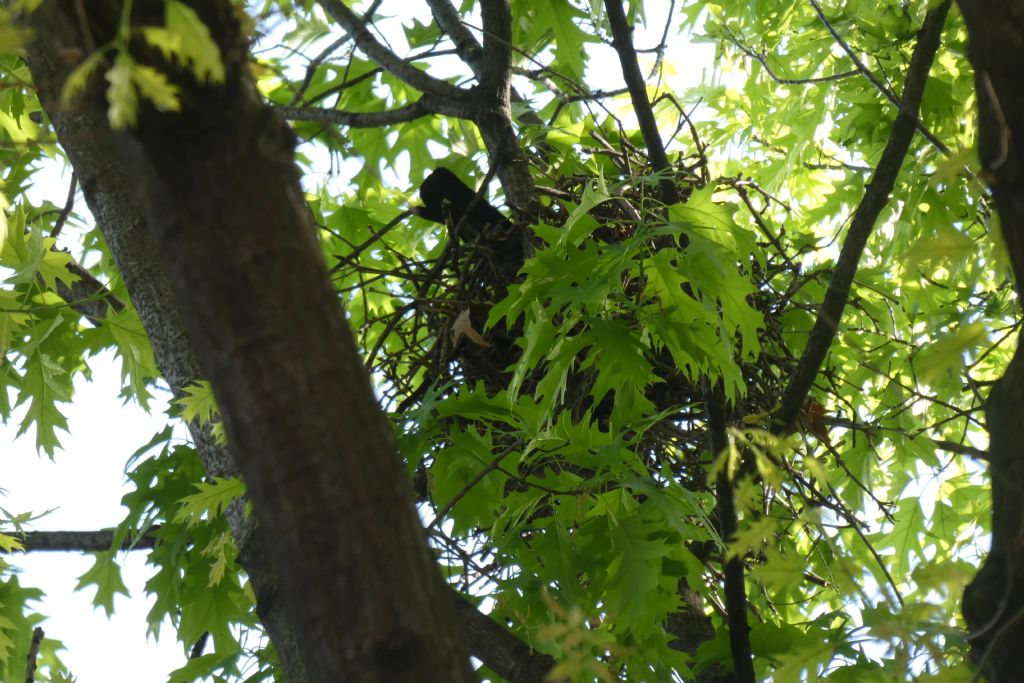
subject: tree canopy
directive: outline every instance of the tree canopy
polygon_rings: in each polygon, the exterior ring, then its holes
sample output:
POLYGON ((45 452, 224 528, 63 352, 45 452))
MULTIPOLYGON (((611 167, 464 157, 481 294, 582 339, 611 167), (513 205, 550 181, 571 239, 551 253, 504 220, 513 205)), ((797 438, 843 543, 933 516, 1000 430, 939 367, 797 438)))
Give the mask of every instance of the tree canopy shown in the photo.
MULTIPOLYGON (((30 511, 1 511, 0 548, 13 552, 56 547, 96 552, 96 566, 81 579, 108 613, 121 584, 119 551, 148 553, 153 628, 169 616, 183 647, 183 666, 167 680, 564 681, 1012 681, 1024 676, 1013 648, 1024 631, 1024 459, 1024 361, 1015 361, 1023 258, 1024 93, 1019 82, 1024 6, 1015 1, 782 0, 775 2, 394 1, 10 0, 0 10, 0 126, 4 216, 0 229, 0 416, 33 433, 41 455, 58 458, 73 381, 103 349, 120 357, 124 398, 146 407, 156 387, 176 396, 167 426, 128 461, 127 518, 114 530, 62 535, 31 530, 30 511), (72 185, 41 204, 28 194, 46 163, 72 167, 72 185), (696 65, 690 44, 714 47, 712 62, 696 65)), ((33 581, 0 564, 0 680, 71 680, 55 640, 39 635, 33 581)))

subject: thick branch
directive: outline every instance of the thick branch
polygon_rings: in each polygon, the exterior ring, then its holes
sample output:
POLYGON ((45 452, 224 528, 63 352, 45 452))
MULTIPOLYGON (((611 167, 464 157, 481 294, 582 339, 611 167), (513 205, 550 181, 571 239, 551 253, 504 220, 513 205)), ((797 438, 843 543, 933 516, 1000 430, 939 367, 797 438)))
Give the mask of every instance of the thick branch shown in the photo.
POLYGON ((535 652, 487 616, 482 614, 465 596, 457 595, 455 607, 460 619, 466 626, 466 633, 471 654, 478 657, 486 655, 485 664, 495 672, 512 683, 541 683, 547 680, 547 674, 556 663, 552 657, 535 652))
POLYGON ((27 656, 25 682, 28 683, 34 683, 37 666, 37 660, 40 646, 45 635, 42 627, 34 627, 27 656))
POLYGON ((412 489, 329 278, 295 168, 294 137, 288 127, 259 101, 250 74, 243 36, 229 1, 194 3, 219 45, 226 73, 223 86, 205 86, 190 78, 176 78, 184 104, 178 113, 140 112, 137 127, 122 134, 120 150, 202 367, 213 388, 262 533, 275 539, 268 551, 307 666, 319 680, 406 681, 422 680, 471 681, 468 656, 444 583, 415 510, 412 489))
MULTIPOLYGON (((482 613, 466 598, 453 589, 450 593, 459 621, 463 624, 471 654, 485 662, 487 666, 512 683, 541 683, 555 663, 552 657, 536 652, 504 628, 482 613)), ((56 551, 71 552, 102 552, 110 549, 114 538, 114 532, 110 530, 92 530, 88 531, 32 531, 16 536, 24 544, 26 552, 56 551)), ((153 531, 134 541, 125 541, 120 549, 125 551, 152 549, 157 541, 153 531)))
MULTIPOLYGON (((483 49, 479 42, 463 21, 458 11, 450 0, 426 0, 437 24, 450 38, 454 44, 456 52, 460 57, 472 70, 477 77, 481 78, 483 63, 483 49)), ((528 125, 543 126, 544 122, 534 110, 528 106, 523 106, 518 118, 519 122, 528 125)), ((527 100, 513 88, 509 91, 511 102, 521 105, 528 105, 527 100)), ((536 151, 545 156, 552 151, 546 144, 539 143, 536 151)))
POLYGON ((273 106, 272 108, 288 120, 321 122, 353 128, 376 128, 408 122, 433 114, 441 114, 466 119, 472 118, 472 107, 465 103, 458 103, 428 95, 424 95, 413 103, 397 109, 377 112, 354 112, 313 107, 273 106))
POLYGON ((912 140, 925 84, 939 44, 942 31, 951 3, 947 0, 928 13, 920 32, 911 61, 898 114, 888 141, 863 197, 853 216, 849 230, 834 269, 831 281, 803 354, 782 397, 781 406, 775 417, 773 431, 783 433, 792 429, 835 336, 863 250, 881 212, 887 203, 912 140))
POLYGON ((508 0, 481 0, 481 9, 484 32, 483 53, 480 70, 480 86, 482 98, 500 103, 509 101, 511 81, 512 53, 511 45, 512 33, 512 12, 508 0))
MULTIPOLYGON (((59 551, 100 552, 110 550, 114 540, 114 530, 89 530, 87 531, 31 531, 16 535, 25 547, 25 552, 42 551, 59 551)), ((120 550, 135 550, 152 549, 158 539, 150 533, 133 541, 125 540, 120 550)))
MULTIPOLYGON (((171 298, 165 272, 157 265, 145 218, 141 214, 138 193, 131 191, 125 165, 119 162, 112 132, 107 125, 105 99, 100 97, 89 107, 62 107, 58 93, 72 67, 56 47, 73 44, 81 38, 76 18, 62 15, 53 5, 45 5, 32 16, 36 35, 48 38, 30 43, 30 65, 41 99, 56 127, 58 138, 73 165, 90 208, 102 229, 151 341, 160 369, 176 395, 202 374, 177 309, 171 298)), ((239 559, 255 587, 258 612, 282 660, 287 679, 296 683, 308 680, 285 609, 261 534, 253 532, 252 517, 246 523, 240 515, 229 516, 239 549, 239 559)), ((192 436, 208 473, 224 475, 238 474, 225 449, 218 446, 208 433, 192 424, 192 436)), ((483 639, 472 653, 487 664, 502 654, 491 654, 485 645, 493 640, 483 639)), ((514 651, 525 646, 506 630, 504 651, 514 651)), ((108 549, 112 538, 97 538, 87 548, 108 549)), ((477 618, 462 621, 463 629, 474 629, 485 616, 477 614, 477 618)), ((94 288, 87 292, 64 295, 76 299, 102 292, 94 288)), ((57 541, 35 536, 30 547, 57 541)), ((64 539, 69 550, 76 543, 71 539, 64 539)), ((477 642, 472 633, 466 636, 470 642, 477 642)), ((111 15, 118 16, 119 10, 112 6, 111 15)), ((89 9, 101 10, 98 1, 89 9)), ((101 310, 91 313, 100 318, 101 310)))
POLYGON ((534 218, 539 212, 540 206, 529 167, 512 124, 510 100, 511 85, 511 9, 508 0, 485 0, 482 4, 482 16, 485 39, 481 70, 481 84, 476 93, 477 116, 475 120, 487 148, 491 163, 505 191, 508 202, 518 214, 534 218))
POLYGON ((653 167, 656 172, 664 174, 660 179, 659 186, 662 201, 666 204, 675 204, 679 199, 678 191, 668 172, 671 168, 647 92, 645 80, 639 67, 637 55, 632 42, 632 28, 628 25, 621 0, 604 0, 613 37, 613 45, 618 55, 624 79, 629 90, 635 114, 653 167))
MULTIPOLYGON (((671 177, 671 167, 657 124, 632 40, 632 29, 628 24, 621 0, 604 0, 613 37, 613 45, 618 55, 624 79, 630 94, 635 114, 654 170, 660 173, 659 191, 664 204, 674 204, 680 200, 678 189, 671 177)), ((729 624, 730 645, 736 680, 742 683, 755 683, 755 679, 749 633, 743 562, 741 558, 723 559, 725 578, 724 586, 729 624)), ((726 428, 727 424, 725 401, 720 391, 709 382, 705 382, 704 393, 712 453, 719 455, 727 446, 726 428)), ((723 540, 732 537, 737 529, 737 518, 733 499, 732 482, 723 475, 717 483, 717 499, 716 511, 723 540)))
MULTIPOLYGON (((736 683, 756 683, 748 617, 748 605, 746 593, 744 559, 742 555, 729 557, 728 546, 721 551, 724 577, 723 585, 729 634, 731 656, 736 683)), ((721 538, 726 544, 734 539, 739 527, 733 488, 735 484, 731 479, 728 466, 719 475, 716 485, 716 514, 721 538)), ((726 404, 720 390, 712 387, 707 382, 703 392, 706 398, 709 430, 713 456, 721 457, 728 447, 726 404)))
POLYGON ((74 309, 95 325, 106 316, 109 310, 118 311, 124 309, 124 303, 93 275, 73 261, 67 264, 66 269, 79 279, 69 286, 58 280, 57 285, 57 293, 63 299, 74 309))
MULTIPOLYGON (((64 81, 75 65, 67 60, 63 46, 75 46, 84 54, 89 54, 76 12, 63 13, 56 3, 46 3, 31 15, 33 35, 46 37, 28 44, 28 61, 41 103, 53 122, 57 137, 79 179, 84 197, 103 234, 145 328, 161 372, 175 396, 182 396, 183 388, 203 376, 176 306, 172 300, 165 272, 158 265, 137 194, 131 189, 124 164, 120 163, 113 134, 107 122, 105 97, 93 94, 92 106, 65 106, 59 98, 64 81)), ((277 599, 277 579, 269 563, 262 536, 253 532, 253 518, 245 518, 239 505, 228 517, 239 551, 239 561, 251 579, 256 596, 256 609, 280 656, 283 669, 289 680, 298 683, 309 680, 282 602, 277 599)), ((217 444, 210 431, 193 422, 188 427, 207 474, 225 476, 238 474, 227 451, 217 444)), ((123 304, 106 296, 102 286, 84 270, 70 269, 85 278, 59 294, 67 300, 82 301, 85 297, 103 296, 116 309, 123 304)), ((91 2, 89 8, 97 16, 119 17, 120 8, 116 3, 91 2)), ((93 301, 94 311, 82 310, 83 314, 104 317, 106 303, 93 301)))
POLYGON ((451 39, 460 58, 479 76, 481 69, 481 61, 483 49, 473 34, 464 24, 458 11, 449 0, 426 0, 437 24, 451 39))

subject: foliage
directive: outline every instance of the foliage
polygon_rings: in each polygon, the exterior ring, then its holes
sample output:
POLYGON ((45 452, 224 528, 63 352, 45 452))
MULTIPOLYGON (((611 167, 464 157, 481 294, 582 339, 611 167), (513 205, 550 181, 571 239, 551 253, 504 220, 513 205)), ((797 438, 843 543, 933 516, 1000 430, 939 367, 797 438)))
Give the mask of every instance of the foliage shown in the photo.
MULTIPOLYGON (((746 565, 752 642, 758 676, 775 680, 963 680, 965 668, 960 596, 987 528, 987 490, 976 457, 985 440, 980 408, 1017 341, 1015 304, 987 195, 973 168, 973 84, 960 17, 952 14, 925 91, 918 136, 863 256, 837 335, 794 436, 772 436, 771 416, 805 346, 850 216, 863 196, 894 122, 898 95, 928 2, 838 2, 824 5, 828 25, 802 1, 689 3, 666 16, 665 2, 630 4, 655 52, 641 55, 657 120, 667 140, 682 201, 665 207, 619 75, 600 2, 512 2, 519 135, 545 210, 522 231, 529 248, 521 259, 488 232, 458 241, 446 227, 403 214, 421 180, 437 165, 479 182, 490 171, 483 136, 465 120, 436 115, 366 129, 295 117, 302 166, 327 265, 395 429, 443 568, 453 586, 493 600, 493 616, 533 647, 554 655, 564 680, 665 680, 731 666, 721 593, 723 563, 737 557, 746 565), (724 453, 710 451, 705 388, 720 385, 733 424, 724 453), (707 616, 714 635, 688 651, 668 624, 693 599, 707 616), (740 531, 723 539, 712 482, 724 471, 735 492, 740 531), (696 84, 679 83, 699 52, 675 47, 690 40, 714 46, 714 60, 696 84)), ((64 268, 73 255, 127 302, 116 268, 86 213, 32 201, 26 192, 41 162, 62 159, 18 53, 0 40, 0 136, 7 214, 0 254, 0 415, 35 431, 38 448, 53 458, 75 375, 89 373, 89 357, 110 347, 123 359, 124 397, 144 404, 159 375, 136 313, 129 307, 98 320, 81 317, 57 293, 76 279, 64 268), (72 244, 54 228, 69 219, 85 236, 72 244)), ((190 662, 170 680, 241 680, 241 669, 255 660, 254 681, 276 672, 225 522, 242 483, 205 476, 191 447, 173 442, 168 429, 132 457, 127 474, 136 487, 114 544, 153 535, 150 628, 170 616, 186 649, 210 632, 213 651, 190 662)), ((377 113, 412 105, 421 95, 347 42, 312 4, 267 0, 247 8, 257 15, 253 70, 265 99, 280 106, 377 113)), ((126 24, 122 41, 85 58, 65 92, 68 100, 100 71, 108 81, 111 124, 130 126, 140 105, 177 109, 177 96, 165 76, 132 61, 132 39, 141 39, 202 80, 224 78, 204 27, 183 2, 170 1, 163 26, 126 24)), ((415 17, 388 18, 386 5, 374 16, 381 31, 425 70, 455 84, 473 76, 423 8, 415 17)), ((0 679, 24 673, 23 633, 41 619, 26 604, 36 596, 11 574, 0 574, 0 679)), ((109 610, 120 584, 114 553, 102 553, 80 583, 97 585, 95 603, 109 610)), ((210 384, 198 381, 168 419, 218 423, 210 384)), ((45 641, 43 653, 57 677, 56 642, 45 641)))
POLYGON ((70 105, 81 92, 96 70, 105 64, 112 53, 112 62, 103 75, 108 82, 109 118, 113 128, 122 128, 133 124, 136 119, 140 96, 161 110, 177 111, 180 107, 177 89, 162 72, 141 64, 131 57, 130 44, 134 33, 139 32, 146 43, 159 50, 168 61, 180 63, 188 67, 197 79, 217 83, 224 82, 224 71, 217 48, 210 36, 207 27, 190 7, 175 0, 166 0, 164 26, 145 26, 137 30, 131 23, 132 2, 125 2, 120 31, 109 44, 101 46, 81 63, 66 81, 62 96, 64 103, 70 105))

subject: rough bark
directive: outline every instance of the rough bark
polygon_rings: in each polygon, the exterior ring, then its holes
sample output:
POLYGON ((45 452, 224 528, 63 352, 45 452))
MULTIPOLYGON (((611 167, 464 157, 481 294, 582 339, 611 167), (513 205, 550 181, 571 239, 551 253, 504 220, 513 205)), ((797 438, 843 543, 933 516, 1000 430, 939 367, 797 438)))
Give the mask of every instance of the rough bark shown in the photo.
MULTIPOLYGON (((40 97, 56 129, 58 139, 79 175, 88 206, 102 229, 152 343, 160 370, 176 395, 194 380, 204 377, 170 289, 165 270, 159 266, 150 232, 124 164, 120 162, 115 136, 106 123, 106 106, 101 87, 91 87, 88 101, 67 110, 59 102, 60 88, 75 64, 66 60, 67 55, 84 54, 85 37, 76 21, 58 10, 56 4, 49 4, 33 18, 36 35, 45 35, 48 39, 29 44, 30 63, 40 97)), ((277 650, 287 679, 292 683, 310 680, 284 605, 262 535, 253 533, 254 525, 235 510, 228 514, 239 550, 239 562, 249 575, 257 597, 257 611, 277 650)), ((549 670, 554 661, 535 652, 479 611, 468 609, 464 599, 451 590, 461 628, 465 629, 472 654, 511 681, 537 681, 534 672, 549 670)), ((208 473, 231 477, 238 471, 228 452, 215 443, 207 431, 192 423, 191 433, 208 473)), ((101 287, 83 292, 66 292, 69 301, 104 293, 101 287)), ((105 314, 105 304, 98 305, 82 313, 98 320, 105 314)), ((99 13, 103 8, 95 3, 89 10, 99 13)), ((110 299, 109 304, 118 308, 121 303, 110 299)), ((108 14, 116 3, 110 3, 105 10, 108 14)))
POLYGON ((540 655, 533 651, 523 642, 509 636, 508 632, 498 624, 478 611, 465 597, 458 596, 455 602, 455 607, 460 619, 466 626, 466 635, 470 651, 474 653, 485 652, 489 655, 485 663, 489 668, 508 681, 518 683, 543 683, 549 680, 546 675, 555 666, 555 659, 546 655, 540 655))
MULTIPOLYGON (((326 274, 292 161, 292 138, 286 126, 262 106, 249 79, 245 45, 229 2, 196 4, 219 44, 229 73, 225 87, 202 87, 184 72, 174 74, 182 90, 183 110, 179 115, 142 111, 137 130, 111 137, 106 126, 102 81, 97 78, 74 112, 63 112, 55 97, 68 70, 67 57, 82 53, 84 31, 98 45, 115 25, 119 3, 89 3, 89 27, 77 25, 72 3, 50 2, 32 17, 37 34, 47 38, 33 46, 32 63, 43 96, 65 145, 82 148, 71 157, 98 219, 142 206, 142 215, 122 216, 114 224, 125 231, 153 229, 179 305, 165 292, 148 291, 149 301, 140 300, 136 286, 125 276, 133 301, 147 312, 147 326, 172 349, 188 348, 177 315, 183 310, 200 363, 191 369, 179 356, 167 379, 178 387, 201 375, 212 381, 255 508, 267 549, 280 578, 280 597, 301 637, 299 650, 314 680, 335 681, 354 674, 360 680, 471 680, 473 676, 456 630, 452 603, 428 548, 412 502, 409 485, 326 274), (95 190, 105 174, 122 171, 124 196, 95 190), (96 150, 95 136, 115 147, 96 150)), ((161 279, 154 261, 115 246, 119 234, 107 236, 122 268, 148 284, 161 279)), ((209 463, 214 471, 229 471, 230 462, 209 463)), ((136 13, 161 7, 136 2, 136 13)))
MULTIPOLYGON (((95 101, 68 109, 60 104, 60 88, 74 66, 65 57, 82 51, 83 36, 77 22, 60 12, 56 5, 49 2, 32 17, 35 35, 48 37, 28 44, 30 66, 39 96, 53 124, 61 145, 75 169, 87 203, 103 234, 149 337, 157 364, 175 396, 182 396, 182 389, 203 376, 163 270, 159 265, 146 223, 119 159, 113 135, 107 124, 104 97, 91 90, 88 96, 95 101)), ((250 578, 257 598, 257 611, 277 651, 286 677, 293 683, 308 681, 303 661, 298 651, 296 638, 277 596, 277 580, 269 562, 262 537, 252 533, 253 525, 234 510, 230 520, 238 551, 239 562, 250 578)), ((194 423, 188 427, 208 475, 231 476, 238 474, 227 450, 217 445, 209 431, 194 423)), ((71 290, 60 293, 71 302, 83 298, 83 294, 71 290)), ((105 312, 100 308, 87 313, 100 320, 105 312)))
MULTIPOLYGON (((987 421, 990 434, 989 471, 992 484, 992 546, 984 565, 964 593, 963 610, 970 632, 973 660, 988 681, 1024 681, 1024 662, 1018 649, 1024 638, 1024 431, 1024 352, 1020 346, 1005 374, 993 388, 987 403, 987 421)), ((989 182, 1014 273, 1018 295, 1024 290, 1024 82, 1020 77, 1020 62, 1024 52, 1024 3, 1019 0, 959 0, 969 33, 969 57, 974 67, 979 115, 979 154, 985 179, 989 182)))
MULTIPOLYGON (((114 542, 115 534, 114 530, 93 530, 89 531, 29 531, 17 536, 24 546, 26 552, 54 551, 59 552, 101 552, 110 550, 114 542)), ((133 541, 126 539, 119 548, 123 551, 149 549, 153 548, 157 541, 155 531, 160 527, 153 527, 149 533, 133 541)))

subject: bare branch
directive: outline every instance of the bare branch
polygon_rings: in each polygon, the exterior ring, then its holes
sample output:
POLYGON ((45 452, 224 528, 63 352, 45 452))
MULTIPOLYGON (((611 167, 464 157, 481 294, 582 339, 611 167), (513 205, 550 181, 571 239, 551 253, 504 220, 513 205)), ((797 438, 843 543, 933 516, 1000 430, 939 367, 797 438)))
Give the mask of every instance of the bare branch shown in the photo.
POLYGON ((484 28, 483 53, 480 70, 480 82, 483 98, 507 102, 510 93, 512 52, 511 48, 512 28, 512 13, 508 0, 481 0, 482 19, 484 28))
POLYGON ((289 105, 295 105, 300 102, 306 91, 310 85, 318 67, 334 52, 351 39, 347 34, 333 42, 325 48, 312 60, 308 63, 304 79, 290 101, 289 105))
POLYGON ((547 680, 547 674, 554 666, 555 662, 553 658, 536 652, 523 642, 487 616, 483 614, 465 597, 455 594, 455 609, 464 626, 470 653, 484 661, 488 667, 507 680, 517 683, 541 683, 547 680))
POLYGON ((984 461, 988 460, 988 452, 968 445, 947 440, 931 439, 937 448, 948 452, 973 458, 984 461))
POLYGON ((541 209, 529 167, 512 124, 510 99, 512 50, 511 43, 511 8, 508 0, 483 0, 481 5, 484 37, 484 52, 481 65, 480 88, 477 94, 477 116, 475 120, 488 151, 491 165, 496 171, 509 203, 517 212, 535 217, 541 209))
POLYGON ((463 22, 457 8, 448 0, 427 0, 437 25, 450 37, 455 47, 456 52, 460 57, 476 74, 480 74, 483 49, 478 40, 463 22))
POLYGON ((27 656, 25 682, 28 683, 34 683, 39 651, 44 635, 43 629, 39 627, 34 627, 31 641, 27 656))
POLYGON ((311 121, 358 128, 376 128, 408 122, 433 114, 442 114, 465 119, 472 119, 472 111, 470 105, 457 103, 429 95, 424 95, 413 103, 397 109, 377 112, 352 112, 340 110, 311 107, 271 106, 274 110, 280 113, 285 119, 295 121, 311 121))
POLYGON ((56 287, 57 294, 75 310, 85 317, 90 323, 96 325, 107 316, 109 310, 120 311, 124 308, 124 303, 93 275, 73 261, 66 264, 66 269, 78 278, 72 285, 66 285, 62 280, 57 280, 56 287))
MULTIPOLYGON (((101 552, 110 550, 114 541, 114 530, 88 530, 86 531, 30 531, 15 536, 23 543, 27 552, 39 551, 90 552, 101 552)), ((156 542, 154 534, 158 526, 143 536, 133 541, 127 540, 121 546, 120 550, 137 550, 153 548, 156 542)))
POLYGON ((57 238, 73 210, 75 197, 78 188, 77 177, 73 172, 72 175, 65 204, 60 213, 50 233, 50 237, 57 238))
MULTIPOLYGON (((670 169, 670 165, 647 92, 644 78, 640 70, 636 54, 632 41, 632 28, 628 25, 621 0, 605 0, 605 5, 613 37, 613 45, 619 57, 623 75, 630 93, 635 114, 649 154, 653 168, 658 172, 665 172, 670 169)), ((678 190, 670 177, 662 177, 659 184, 662 201, 666 204, 675 204, 678 200, 678 190)))
MULTIPOLYGON (((729 557, 727 549, 722 549, 723 586, 732 662, 736 683, 756 683, 757 679, 753 666, 753 656, 748 618, 748 603, 746 591, 744 559, 742 555, 729 557)), ((703 382, 709 433, 713 455, 717 456, 725 451, 729 446, 726 428, 728 418, 725 400, 720 388, 713 387, 706 378, 703 382)), ((721 538, 727 542, 736 536, 739 526, 734 493, 735 482, 729 477, 728 468, 723 468, 716 481, 716 513, 721 538)))
POLYGON ((837 43, 852 61, 858 71, 866 78, 893 104, 899 107, 900 103, 899 99, 888 86, 880 81, 863 62, 852 48, 841 36, 825 15, 817 0, 809 0, 819 19, 837 43))
POLYGON ((783 85, 802 85, 824 83, 836 81, 861 74, 859 69, 841 72, 825 76, 820 76, 801 78, 787 78, 778 75, 768 63, 767 56, 763 53, 757 52, 742 42, 732 31, 728 31, 727 38, 730 43, 744 54, 758 62, 773 81, 783 85))
MULTIPOLYGON (((455 45, 455 51, 479 78, 481 74, 483 59, 483 48, 450 0, 427 0, 438 26, 446 33, 455 45)), ((528 125, 543 126, 544 122, 530 106, 527 100, 512 87, 510 93, 511 102, 518 104, 525 105, 518 117, 520 123, 528 125)), ((539 154, 546 155, 552 151, 543 142, 535 146, 539 154)))

